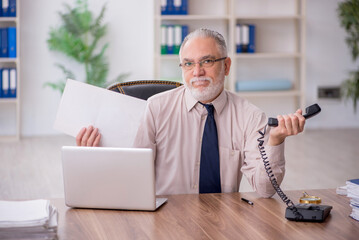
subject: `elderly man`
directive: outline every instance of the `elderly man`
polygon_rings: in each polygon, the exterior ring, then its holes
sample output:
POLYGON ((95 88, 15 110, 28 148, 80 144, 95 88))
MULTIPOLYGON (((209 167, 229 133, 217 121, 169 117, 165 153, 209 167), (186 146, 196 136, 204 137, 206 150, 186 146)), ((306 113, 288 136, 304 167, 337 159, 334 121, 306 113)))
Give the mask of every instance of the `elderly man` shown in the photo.
MULTIPOLYGON (((152 148, 154 154, 156 170, 156 188, 157 194, 185 194, 227 192, 235 192, 239 190, 242 173, 246 176, 253 189, 262 197, 271 197, 275 192, 268 178, 257 146, 260 135, 258 131, 263 130, 267 122, 265 114, 259 109, 241 97, 224 89, 225 76, 229 75, 231 60, 227 55, 227 48, 223 36, 217 32, 207 29, 198 29, 188 35, 183 41, 180 51, 180 63, 184 85, 178 88, 158 94, 149 98, 143 121, 139 129, 134 143, 134 147, 152 148)), ((278 120, 278 127, 271 129, 265 138, 265 146, 268 158, 278 182, 282 181, 285 172, 284 141, 287 136, 295 135, 303 131, 305 120, 300 109, 293 114, 277 116, 278 120)), ((91 127, 81 129, 77 137, 77 146, 99 146, 101 136, 96 128, 91 127)))

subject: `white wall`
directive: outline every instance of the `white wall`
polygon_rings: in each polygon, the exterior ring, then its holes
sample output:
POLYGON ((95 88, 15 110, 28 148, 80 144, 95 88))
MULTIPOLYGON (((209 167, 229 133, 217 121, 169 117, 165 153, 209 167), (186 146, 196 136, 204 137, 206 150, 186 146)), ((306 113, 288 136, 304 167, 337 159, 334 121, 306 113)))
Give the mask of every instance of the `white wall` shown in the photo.
MULTIPOLYGON (((62 73, 54 66, 55 62, 68 63, 79 71, 79 66, 56 53, 49 51, 46 42, 50 26, 56 26, 59 22, 58 11, 63 10, 62 2, 73 4, 74 0, 32 0, 30 1, 21 1, 21 93, 22 135, 28 136, 39 135, 58 134, 52 128, 60 98, 60 94, 48 88, 43 88, 43 84, 48 81, 55 81, 62 77, 62 73)), ((319 102, 323 109, 322 113, 308 122, 310 128, 359 127, 359 112, 356 116, 353 112, 351 101, 345 104, 341 101, 322 101, 317 99, 317 87, 324 85, 338 85, 347 75, 347 71, 353 69, 355 65, 351 61, 348 49, 344 41, 345 34, 339 25, 335 10, 339 0, 308 0, 307 6, 307 103, 319 102)), ((109 78, 113 79, 118 73, 131 72, 130 79, 148 79, 153 77, 152 63, 153 59, 153 2, 146 0, 139 1, 117 0, 89 0, 90 9, 97 13, 102 5, 107 1, 107 10, 105 16, 105 21, 108 25, 108 33, 105 41, 111 43, 107 53, 110 63, 110 71, 109 78)))
POLYGON ((317 90, 318 86, 334 86, 339 85, 347 77, 350 70, 358 69, 359 61, 357 61, 355 65, 352 61, 349 49, 345 43, 345 30, 340 26, 336 11, 339 0, 307 0, 307 65, 306 69, 307 75, 307 95, 306 100, 308 104, 318 102, 322 109, 322 113, 316 117, 308 121, 308 125, 313 128, 336 128, 359 127, 359 110, 354 115, 352 101, 336 100, 317 100, 317 90))

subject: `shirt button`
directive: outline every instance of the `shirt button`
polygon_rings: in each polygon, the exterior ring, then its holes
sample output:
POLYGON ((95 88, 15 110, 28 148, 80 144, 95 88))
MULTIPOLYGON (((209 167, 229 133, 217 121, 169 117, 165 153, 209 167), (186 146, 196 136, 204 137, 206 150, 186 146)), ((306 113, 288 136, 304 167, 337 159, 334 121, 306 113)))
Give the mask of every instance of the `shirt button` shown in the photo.
POLYGON ((233 150, 231 153, 231 156, 234 156, 235 152, 233 150))

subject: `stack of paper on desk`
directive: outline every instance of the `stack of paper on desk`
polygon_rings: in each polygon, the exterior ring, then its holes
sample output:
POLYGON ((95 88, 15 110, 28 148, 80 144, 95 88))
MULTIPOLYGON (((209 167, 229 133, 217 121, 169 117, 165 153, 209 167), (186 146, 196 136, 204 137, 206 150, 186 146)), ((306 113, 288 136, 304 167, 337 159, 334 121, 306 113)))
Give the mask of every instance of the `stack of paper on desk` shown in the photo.
POLYGON ((353 180, 349 180, 346 182, 347 188, 347 196, 351 198, 350 203, 351 208, 352 206, 352 212, 350 216, 356 220, 359 221, 359 179, 351 179, 353 180))
POLYGON ((58 217, 56 208, 51 205, 49 201, 40 199, 41 200, 19 201, 0 201, 0 239, 57 239, 57 225, 58 217))
POLYGON ((101 136, 101 146, 106 147, 132 147, 140 122, 142 116, 145 110, 147 101, 125 95, 112 91, 87 84, 81 82, 68 79, 64 91, 57 114, 54 126, 55 129, 70 135, 76 137, 82 127, 88 127, 90 124, 99 129, 101 136))

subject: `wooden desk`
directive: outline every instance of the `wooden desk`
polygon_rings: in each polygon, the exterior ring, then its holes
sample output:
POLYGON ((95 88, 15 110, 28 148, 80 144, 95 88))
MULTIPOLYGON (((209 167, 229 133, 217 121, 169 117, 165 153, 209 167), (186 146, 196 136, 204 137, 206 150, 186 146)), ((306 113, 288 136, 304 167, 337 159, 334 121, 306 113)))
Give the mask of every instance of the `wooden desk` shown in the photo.
MULTIPOLYGON (((254 193, 209 194, 193 195, 173 195, 168 197, 168 202, 155 212, 128 211, 81 209, 72 209, 65 206, 64 199, 55 199, 50 201, 59 209, 59 220, 58 233, 59 239, 256 239, 298 239, 302 240, 311 239, 358 239, 359 233, 359 222, 349 217, 351 210, 349 203, 349 198, 335 194, 335 190, 329 190, 308 190, 308 194, 320 196, 324 204, 333 206, 331 213, 324 223, 312 223, 288 221, 284 216, 286 205, 276 196, 270 199, 260 198, 254 193), (253 206, 241 200, 242 196, 254 202, 253 206)), ((286 191, 287 195, 296 203, 303 191, 286 191)))

